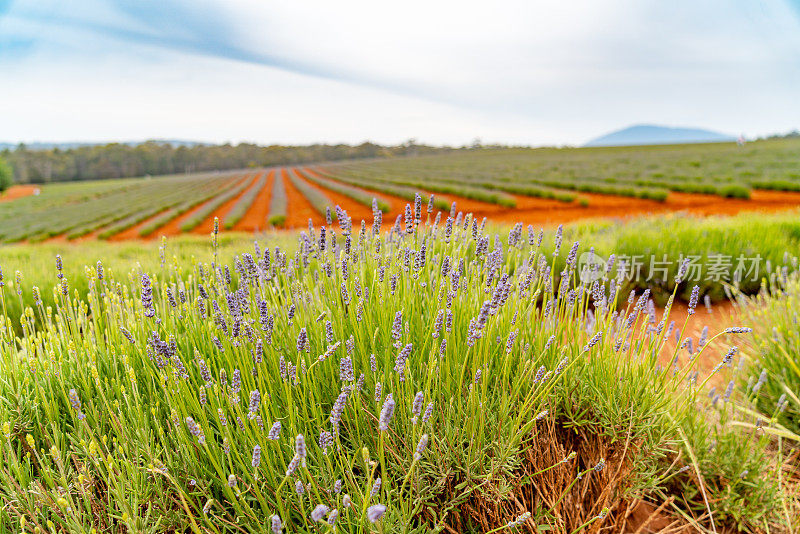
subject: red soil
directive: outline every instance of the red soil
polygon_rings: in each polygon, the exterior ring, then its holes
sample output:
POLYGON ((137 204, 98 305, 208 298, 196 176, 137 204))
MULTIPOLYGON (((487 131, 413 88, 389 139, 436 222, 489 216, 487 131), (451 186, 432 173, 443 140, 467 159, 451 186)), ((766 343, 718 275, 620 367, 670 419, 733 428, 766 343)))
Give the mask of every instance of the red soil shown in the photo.
POLYGON ((372 221, 372 208, 359 203, 341 194, 311 182, 298 175, 302 181, 319 190, 327 196, 332 203, 331 209, 332 213, 332 218, 335 222, 335 213, 334 206, 338 205, 347 212, 349 216, 353 221, 353 226, 357 228, 361 220, 369 222, 372 221))
MULTIPOLYGON (((183 222, 200 210, 209 202, 214 199, 204 202, 185 213, 173 219, 157 230, 146 237, 142 237, 138 235, 138 228, 147 224, 150 220, 145 221, 133 228, 137 228, 136 238, 149 240, 158 239, 162 236, 166 236, 177 235, 181 233, 180 227, 183 222)), ((249 175, 243 177, 231 185, 231 188, 236 187, 250 178, 249 175)), ((118 240, 119 235, 113 236, 110 240, 118 240)))
MULTIPOLYGON (((369 189, 361 187, 356 188, 368 194, 378 197, 388 203, 390 207, 389 213, 383 213, 383 222, 393 221, 396 216, 404 213, 405 205, 411 203, 403 198, 385 193, 374 189, 369 189)), ((315 169, 309 168, 303 168, 303 172, 333 181, 338 183, 338 180, 333 179, 329 176, 324 176, 318 173, 315 169)), ((372 220, 372 216, 371 207, 368 207, 369 218, 365 219, 370 224, 372 220)), ((327 194, 328 189, 314 184, 315 186, 325 190, 327 194)), ((346 211, 353 217, 349 210, 346 211)))
POLYGON ((160 212, 148 219, 108 238, 109 241, 119 241, 133 239, 153 239, 162 235, 168 235, 166 234, 161 234, 160 229, 151 233, 146 237, 139 236, 139 231, 145 226, 149 224, 151 220, 162 215, 165 211, 169 211, 169 209, 160 212))
POLYGON ((326 224, 325 217, 317 212, 311 204, 305 197, 292 183, 289 179, 288 169, 281 169, 287 196, 287 215, 284 227, 287 229, 300 228, 307 228, 309 218, 316 226, 326 224))
POLYGON ((0 195, 0 202, 11 201, 20 198, 32 195, 37 191, 41 189, 40 186, 28 184, 12 185, 10 188, 0 195))
POLYGON ((262 230, 268 226, 267 219, 269 215, 269 207, 273 183, 276 174, 276 170, 269 170, 265 183, 243 217, 237 222, 231 231, 255 232, 262 230))
MULTIPOLYGON (((495 207, 493 212, 489 217, 495 221, 514 222, 518 221, 540 224, 569 222, 582 219, 607 217, 626 218, 651 214, 681 212, 697 215, 732 215, 745 211, 776 211, 792 209, 800 206, 800 193, 792 192, 753 190, 751 199, 728 199, 713 195, 672 192, 664 202, 611 195, 588 193, 580 193, 580 197, 589 199, 589 206, 584 207, 577 203, 564 203, 558 202, 552 207, 532 207, 527 203, 532 199, 515 195, 518 203, 517 208, 511 210, 495 207)), ((556 202, 540 199, 535 199, 541 202, 556 202)))
MULTIPOLYGON (((256 186, 260 173, 249 174, 245 177, 245 181, 249 181, 249 185, 233 198, 220 206, 217 211, 208 216, 205 220, 193 229, 190 233, 205 235, 212 233, 214 228, 214 219, 219 218, 221 232, 224 217, 240 199, 243 196, 249 191, 256 186)), ((158 233, 163 236, 163 231, 158 233)))

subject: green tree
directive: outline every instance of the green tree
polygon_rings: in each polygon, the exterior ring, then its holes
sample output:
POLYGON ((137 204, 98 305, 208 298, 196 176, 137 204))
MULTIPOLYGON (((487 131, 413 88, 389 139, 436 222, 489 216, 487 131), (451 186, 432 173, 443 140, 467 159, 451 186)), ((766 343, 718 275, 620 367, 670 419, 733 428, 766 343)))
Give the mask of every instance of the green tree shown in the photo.
POLYGON ((0 157, 0 195, 13 184, 13 173, 10 166, 0 157))

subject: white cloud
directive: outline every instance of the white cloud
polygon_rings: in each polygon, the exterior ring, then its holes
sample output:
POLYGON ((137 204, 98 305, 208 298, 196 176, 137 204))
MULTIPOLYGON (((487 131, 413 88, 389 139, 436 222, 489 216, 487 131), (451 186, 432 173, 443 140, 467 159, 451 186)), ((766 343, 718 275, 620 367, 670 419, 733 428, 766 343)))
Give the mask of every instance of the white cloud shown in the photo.
POLYGON ((172 137, 214 141, 246 139, 261 142, 362 141, 396 142, 412 136, 429 142, 460 144, 480 135, 484 140, 520 143, 579 143, 596 134, 637 122, 698 126, 751 135, 795 128, 799 124, 800 30, 797 13, 785 4, 757 2, 636 2, 583 0, 567 3, 513 0, 442 2, 415 0, 392 4, 348 0, 263 3, 240 0, 224 2, 86 1, 77 9, 61 2, 19 0, 0 22, 0 35, 34 38, 35 47, 23 58, 0 54, 0 106, 6 139, 126 139, 172 137))

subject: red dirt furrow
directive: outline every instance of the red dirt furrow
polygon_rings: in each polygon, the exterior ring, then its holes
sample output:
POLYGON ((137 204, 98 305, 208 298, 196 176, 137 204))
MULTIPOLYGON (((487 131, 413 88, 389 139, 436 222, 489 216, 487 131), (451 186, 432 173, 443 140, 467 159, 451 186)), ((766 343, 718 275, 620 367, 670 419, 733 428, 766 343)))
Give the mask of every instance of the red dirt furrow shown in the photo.
POLYGON ((341 194, 309 181, 304 178, 300 175, 298 175, 301 180, 318 189, 324 193, 329 198, 333 204, 331 207, 332 217, 335 223, 335 213, 334 206, 337 205, 346 211, 353 222, 353 227, 358 229, 361 219, 370 224, 373 217, 371 208, 357 202, 341 194))
POLYGON ((7 189, 4 193, 0 194, 0 202, 10 201, 35 194, 36 191, 42 189, 38 186, 29 184, 21 184, 17 185, 14 185, 7 189))
MULTIPOLYGON (((146 237, 137 236, 137 238, 147 240, 158 239, 162 236, 168 236, 177 235, 182 232, 180 227, 183 222, 200 210, 209 202, 214 199, 210 199, 207 201, 202 203, 183 214, 173 219, 157 230, 146 237)), ((235 187, 239 185, 249 178, 249 175, 242 177, 229 187, 235 187)), ((148 221, 141 224, 147 224, 148 221)))
POLYGON ((222 227, 222 221, 225 214, 227 214, 240 198, 257 185, 259 173, 254 174, 249 174, 245 177, 245 181, 249 181, 249 185, 233 198, 219 206, 215 212, 210 215, 190 232, 194 234, 207 235, 213 232, 214 226, 214 218, 220 218, 220 227, 222 227))
POLYGON ((288 170, 284 168, 281 172, 284 181, 287 197, 287 216, 284 227, 285 229, 307 228, 309 218, 317 226, 326 224, 325 217, 317 212, 311 204, 299 190, 293 185, 289 179, 288 170))
MULTIPOLYGON (((375 189, 368 189, 361 187, 357 188, 371 195, 379 196, 390 204, 390 211, 383 214, 383 222, 393 221, 397 215, 403 215, 406 204, 414 204, 406 199, 381 192, 375 189)), ((303 171, 339 183, 345 184, 329 176, 323 176, 319 174, 312 168, 303 168, 303 171)), ((368 223, 372 222, 371 206, 369 209, 369 218, 365 219, 368 223)), ((351 217, 357 222, 354 218, 351 213, 351 217)))
POLYGON ((159 231, 153 232, 148 236, 144 238, 139 235, 139 231, 145 226, 149 224, 152 219, 158 217, 171 208, 162 211, 140 223, 108 238, 109 241, 119 241, 133 239, 153 239, 162 235, 168 235, 159 233, 159 231))
POLYGON ((268 226, 267 219, 269 215, 269 207, 273 182, 276 174, 276 170, 270 170, 267 174, 266 180, 264 185, 243 217, 237 222, 231 231, 256 232, 264 229, 268 226))
MULTIPOLYGON (((454 195, 438 193, 420 189, 418 193, 426 195, 433 195, 437 199, 445 200, 449 203, 456 202, 456 212, 471 213, 477 218, 487 217, 492 219, 497 213, 508 212, 514 213, 515 210, 507 208, 494 204, 474 200, 454 195)), ((378 189, 366 191, 372 191, 392 201, 392 211, 388 214, 384 214, 384 223, 393 223, 397 215, 404 214, 406 204, 411 204, 413 207, 413 201, 408 201, 399 197, 395 197, 385 194, 378 189), (394 208, 396 203, 399 209, 394 208)), ((449 216, 449 211, 435 209, 432 215, 434 218, 438 211, 442 211, 442 215, 443 219, 449 216)), ((423 205, 423 220, 425 220, 425 216, 427 205, 423 205)))

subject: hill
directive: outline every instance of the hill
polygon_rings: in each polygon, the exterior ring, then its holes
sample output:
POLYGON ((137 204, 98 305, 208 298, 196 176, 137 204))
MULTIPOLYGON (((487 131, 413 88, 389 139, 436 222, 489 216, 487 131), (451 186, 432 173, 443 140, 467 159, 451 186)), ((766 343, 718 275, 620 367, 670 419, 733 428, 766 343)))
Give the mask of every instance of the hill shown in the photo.
POLYGON ((693 128, 677 128, 654 125, 635 125, 598 137, 588 142, 583 146, 619 146, 690 143, 716 142, 733 141, 736 137, 713 131, 693 128))

